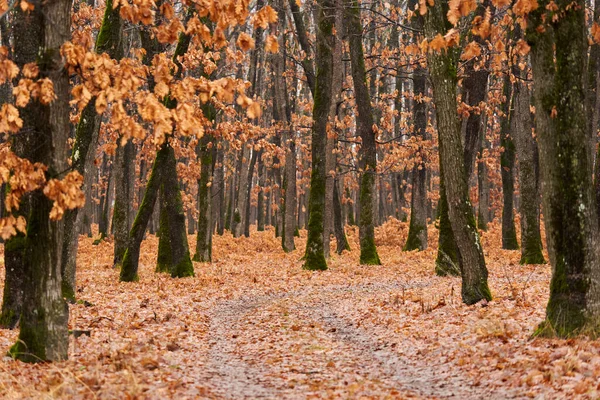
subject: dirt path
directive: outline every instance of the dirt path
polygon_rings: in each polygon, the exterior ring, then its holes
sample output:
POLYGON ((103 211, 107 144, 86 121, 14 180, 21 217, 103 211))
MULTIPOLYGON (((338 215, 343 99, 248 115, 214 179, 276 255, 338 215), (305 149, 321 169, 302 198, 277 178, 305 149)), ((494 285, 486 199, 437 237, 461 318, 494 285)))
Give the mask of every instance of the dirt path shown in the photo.
POLYGON ((339 286, 313 287, 278 295, 249 298, 222 302, 212 310, 211 316, 209 365, 207 369, 211 391, 216 397, 233 399, 248 398, 290 399, 301 398, 358 398, 364 396, 371 398, 424 398, 479 399, 507 398, 507 394, 497 397, 489 390, 473 385, 467 377, 457 375, 456 370, 443 363, 433 364, 410 348, 410 338, 401 344, 387 339, 384 325, 361 325, 354 306, 356 298, 397 291, 399 285, 379 284, 369 284, 357 286, 339 286))

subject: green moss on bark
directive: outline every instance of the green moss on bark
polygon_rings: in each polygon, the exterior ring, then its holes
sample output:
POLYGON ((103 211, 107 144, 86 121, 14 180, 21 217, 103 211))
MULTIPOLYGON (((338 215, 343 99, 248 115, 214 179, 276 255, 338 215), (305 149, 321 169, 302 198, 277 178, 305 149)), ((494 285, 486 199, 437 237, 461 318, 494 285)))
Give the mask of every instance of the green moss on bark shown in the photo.
POLYGON ((367 265, 380 265, 381 263, 377 251, 374 238, 373 213, 373 202, 374 174, 366 170, 363 174, 360 191, 360 202, 362 205, 360 212, 361 225, 364 231, 360 233, 360 263, 367 265))
POLYGON ((546 262, 543 255, 542 249, 541 238, 538 231, 537 235, 529 240, 523 242, 523 246, 520 264, 545 264, 546 262))
POLYGON ((421 225, 413 224, 412 221, 409 227, 409 234, 407 240, 404 247, 403 246, 403 251, 423 250, 421 242, 419 238, 419 234, 426 228, 421 225))
MULTIPOLYGON (((120 281, 125 282, 139 282, 139 277, 137 273, 137 261, 133 260, 130 249, 128 248, 125 253, 123 260, 122 267, 120 273, 120 281), (133 267, 134 261, 135 263, 135 270, 133 267)), ((139 257, 139 254, 136 256, 139 257)))
POLYGON ((457 247, 450 221, 447 200, 444 187, 440 187, 440 197, 438 205, 439 220, 438 225, 439 232, 437 257, 435 263, 435 271, 437 276, 461 276, 458 247, 457 247))

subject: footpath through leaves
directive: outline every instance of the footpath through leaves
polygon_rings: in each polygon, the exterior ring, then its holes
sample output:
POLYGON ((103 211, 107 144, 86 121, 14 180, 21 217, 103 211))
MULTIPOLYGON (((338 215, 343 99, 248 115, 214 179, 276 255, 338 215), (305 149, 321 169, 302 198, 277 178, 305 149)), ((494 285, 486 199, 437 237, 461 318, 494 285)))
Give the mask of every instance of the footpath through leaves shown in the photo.
MULTIPOLYGON (((69 361, 50 364, 25 364, 3 356, 0 366, 0 398, 179 398, 451 398, 464 399, 553 398, 599 398, 600 341, 529 339, 534 329, 544 318, 550 275, 549 265, 520 266, 518 251, 496 251, 486 254, 490 269, 490 286, 495 299, 485 305, 465 306, 460 299, 460 279, 434 276, 435 248, 420 253, 399 251, 408 226, 391 219, 375 233, 383 266, 361 266, 358 262, 358 231, 349 228, 349 239, 353 251, 332 256, 329 270, 317 273, 301 270, 305 231, 296 251, 284 255, 273 231, 253 232, 250 238, 215 237, 214 264, 195 264, 196 278, 175 279, 154 272, 158 240, 152 235, 142 245, 139 283, 118 283, 118 271, 112 268, 112 244, 107 242, 92 247, 92 239, 82 237, 79 250, 78 303, 71 306, 69 361)), ((499 227, 495 226, 483 236, 484 249, 499 249, 499 227)), ((0 345, 5 350, 16 341, 17 331, 1 330, 0 345)))

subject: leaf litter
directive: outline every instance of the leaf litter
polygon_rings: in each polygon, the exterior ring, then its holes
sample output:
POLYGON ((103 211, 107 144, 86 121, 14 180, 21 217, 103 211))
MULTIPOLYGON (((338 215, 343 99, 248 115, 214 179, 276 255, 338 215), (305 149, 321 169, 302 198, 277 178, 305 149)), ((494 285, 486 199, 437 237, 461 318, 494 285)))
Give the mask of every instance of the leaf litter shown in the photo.
MULTIPOLYGON (((77 296, 80 301, 70 307, 69 330, 88 333, 70 336, 70 360, 51 364, 25 364, 3 356, 0 362, 0 397, 10 399, 33 398, 136 399, 255 398, 290 399, 301 398, 518 399, 523 398, 558 399, 597 399, 600 395, 600 342, 582 339, 554 340, 529 338, 538 323, 543 321, 551 271, 548 265, 520 266, 518 251, 500 251, 500 227, 495 224, 482 236, 494 299, 485 305, 465 306, 460 301, 460 279, 436 277, 433 271, 438 231, 430 228, 429 249, 422 252, 401 252, 407 226, 392 219, 377 229, 376 238, 383 266, 359 266, 358 228, 347 228, 352 251, 331 257, 327 272, 309 272, 301 269, 306 232, 297 241, 298 250, 285 255, 273 231, 253 232, 250 238, 214 237, 213 264, 195 263, 196 277, 177 280, 154 272, 158 240, 150 234, 142 245, 139 283, 118 283, 118 272, 112 268, 112 243, 106 241, 95 247, 91 238, 81 237, 78 257, 77 296)), ((0 347, 8 349, 18 337, 18 331, 0 330, 0 347)), ((0 269, 4 258, 0 252, 0 269)))

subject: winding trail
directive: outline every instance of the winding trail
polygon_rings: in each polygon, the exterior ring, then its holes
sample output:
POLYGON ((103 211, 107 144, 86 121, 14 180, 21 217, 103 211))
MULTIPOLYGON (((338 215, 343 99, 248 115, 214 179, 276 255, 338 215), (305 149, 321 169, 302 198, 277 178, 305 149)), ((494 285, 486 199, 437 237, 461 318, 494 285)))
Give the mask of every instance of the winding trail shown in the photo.
POLYGON ((400 289, 398 284, 376 284, 348 286, 307 287, 297 291, 223 301, 211 310, 211 323, 209 333, 208 383, 214 396, 221 398, 236 399, 357 398, 403 398, 482 399, 507 398, 506 391, 498 398, 488 389, 474 385, 469 379, 448 368, 448 364, 434 365, 411 348, 409 337, 405 343, 388 342, 384 324, 364 324, 355 314, 355 300, 400 289))

